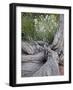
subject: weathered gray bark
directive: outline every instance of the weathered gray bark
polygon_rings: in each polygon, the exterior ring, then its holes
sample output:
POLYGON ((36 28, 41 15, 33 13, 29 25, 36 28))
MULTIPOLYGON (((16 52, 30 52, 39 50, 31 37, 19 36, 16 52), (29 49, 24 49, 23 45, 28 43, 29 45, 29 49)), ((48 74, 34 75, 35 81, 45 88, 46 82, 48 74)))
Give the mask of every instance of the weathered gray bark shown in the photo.
POLYGON ((46 42, 42 41, 37 41, 37 42, 39 45, 44 46, 46 43, 47 47, 49 44, 46 42))
POLYGON ((38 63, 44 60, 44 52, 43 51, 41 52, 37 53, 39 54, 31 55, 22 55, 21 59, 23 63, 24 62, 30 62, 34 63, 32 62, 38 63))
POLYGON ((40 69, 40 67, 44 64, 40 63, 36 63, 28 62, 29 63, 25 62, 27 63, 22 63, 21 72, 22 70, 22 77, 28 77, 33 75, 33 73, 34 73, 40 69))
POLYGON ((23 42, 23 40, 21 44, 22 50, 25 54, 27 54, 31 55, 41 52, 44 48, 38 44, 39 43, 34 41, 32 42, 23 42))
POLYGON ((48 57, 46 63, 43 65, 41 67, 38 71, 33 74, 33 76, 50 76, 51 74, 51 76, 55 75, 59 75, 59 70, 58 63, 57 62, 59 58, 58 57, 57 53, 49 49, 48 53, 48 57))
POLYGON ((21 46, 23 51, 28 54, 34 54, 35 52, 33 48, 29 43, 25 42, 22 41, 21 46))
POLYGON ((53 49, 58 49, 63 48, 64 44, 64 35, 63 37, 64 31, 64 15, 60 15, 60 25, 59 29, 56 33, 52 44, 53 49))
POLYGON ((59 61, 60 64, 64 64, 64 57, 63 59, 64 55, 64 15, 60 15, 60 26, 59 31, 56 32, 53 42, 51 47, 52 47, 53 50, 57 52, 59 56, 60 56, 59 61))
POLYGON ((22 54, 22 59, 21 57, 22 63, 22 68, 21 66, 22 73, 22 77, 26 76, 24 77, 34 76, 32 77, 37 76, 44 76, 55 75, 59 75, 59 71, 58 62, 59 61, 58 58, 59 60, 58 56, 57 52, 56 52, 50 49, 52 48, 45 46, 42 47, 45 49, 41 50, 43 51, 32 55, 26 55, 22 54), (46 59, 46 61, 44 64, 44 60, 46 59))

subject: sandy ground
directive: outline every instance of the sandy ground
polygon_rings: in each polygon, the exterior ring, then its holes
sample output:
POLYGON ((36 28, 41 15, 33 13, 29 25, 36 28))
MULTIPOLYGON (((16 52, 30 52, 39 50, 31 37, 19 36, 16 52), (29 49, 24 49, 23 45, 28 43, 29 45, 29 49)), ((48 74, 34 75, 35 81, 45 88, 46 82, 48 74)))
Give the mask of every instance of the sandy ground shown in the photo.
POLYGON ((60 75, 64 75, 64 66, 59 65, 61 66, 59 66, 60 75))

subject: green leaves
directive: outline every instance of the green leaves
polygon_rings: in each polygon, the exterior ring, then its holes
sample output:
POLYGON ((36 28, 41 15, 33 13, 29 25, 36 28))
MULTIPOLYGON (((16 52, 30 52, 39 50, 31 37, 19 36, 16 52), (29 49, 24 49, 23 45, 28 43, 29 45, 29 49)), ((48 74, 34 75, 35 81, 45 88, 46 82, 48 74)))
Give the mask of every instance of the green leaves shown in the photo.
POLYGON ((22 33, 24 33, 24 36, 23 34, 22 39, 30 41, 31 40, 37 40, 35 41, 39 40, 46 41, 48 42, 49 41, 51 43, 54 37, 55 32, 59 29, 59 16, 61 15, 57 14, 46 14, 32 13, 22 13, 24 12, 20 13, 23 14, 21 16, 21 20, 22 24, 21 25, 22 29, 22 33))

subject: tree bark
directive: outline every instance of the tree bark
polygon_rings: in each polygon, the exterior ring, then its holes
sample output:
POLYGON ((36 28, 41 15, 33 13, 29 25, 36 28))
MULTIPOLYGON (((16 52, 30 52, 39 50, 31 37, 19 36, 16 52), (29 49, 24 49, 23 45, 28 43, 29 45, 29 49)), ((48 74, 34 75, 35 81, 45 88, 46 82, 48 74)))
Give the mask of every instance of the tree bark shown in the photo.
POLYGON ((44 52, 43 51, 41 52, 37 53, 39 54, 31 55, 22 55, 22 59, 21 57, 22 62, 30 62, 34 63, 32 62, 38 63, 43 61, 44 59, 44 52))
POLYGON ((63 64, 64 66, 64 15, 60 15, 60 25, 59 29, 56 33, 52 44, 51 47, 52 49, 58 53, 59 57, 59 64, 63 64))
POLYGON ((51 74, 51 76, 55 75, 59 75, 59 68, 57 60, 58 62, 58 56, 56 52, 51 50, 49 51, 48 52, 48 57, 46 63, 42 65, 40 69, 32 75, 35 76, 50 76, 51 74))
POLYGON ((29 43, 25 42, 22 41, 21 46, 24 53, 31 54, 31 55, 35 53, 34 49, 33 48, 29 43))

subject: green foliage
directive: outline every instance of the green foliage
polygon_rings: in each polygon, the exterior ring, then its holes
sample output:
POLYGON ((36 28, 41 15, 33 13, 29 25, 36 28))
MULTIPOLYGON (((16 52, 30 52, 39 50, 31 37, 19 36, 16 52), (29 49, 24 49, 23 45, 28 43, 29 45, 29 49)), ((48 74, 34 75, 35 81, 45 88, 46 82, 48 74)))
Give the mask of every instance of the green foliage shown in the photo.
POLYGON ((22 32, 24 33, 24 37, 21 37, 27 40, 31 40, 33 37, 33 33, 31 32, 34 32, 34 22, 32 17, 30 13, 30 17, 29 15, 26 15, 22 14, 22 32))
POLYGON ((51 43, 54 37, 54 35, 59 28, 59 16, 61 15, 57 14, 46 14, 32 13, 23 13, 22 11, 21 16, 21 21, 22 25, 21 23, 22 30, 23 36, 22 34, 22 39, 30 41, 31 40, 37 40, 35 41, 39 40, 46 41, 51 43))

